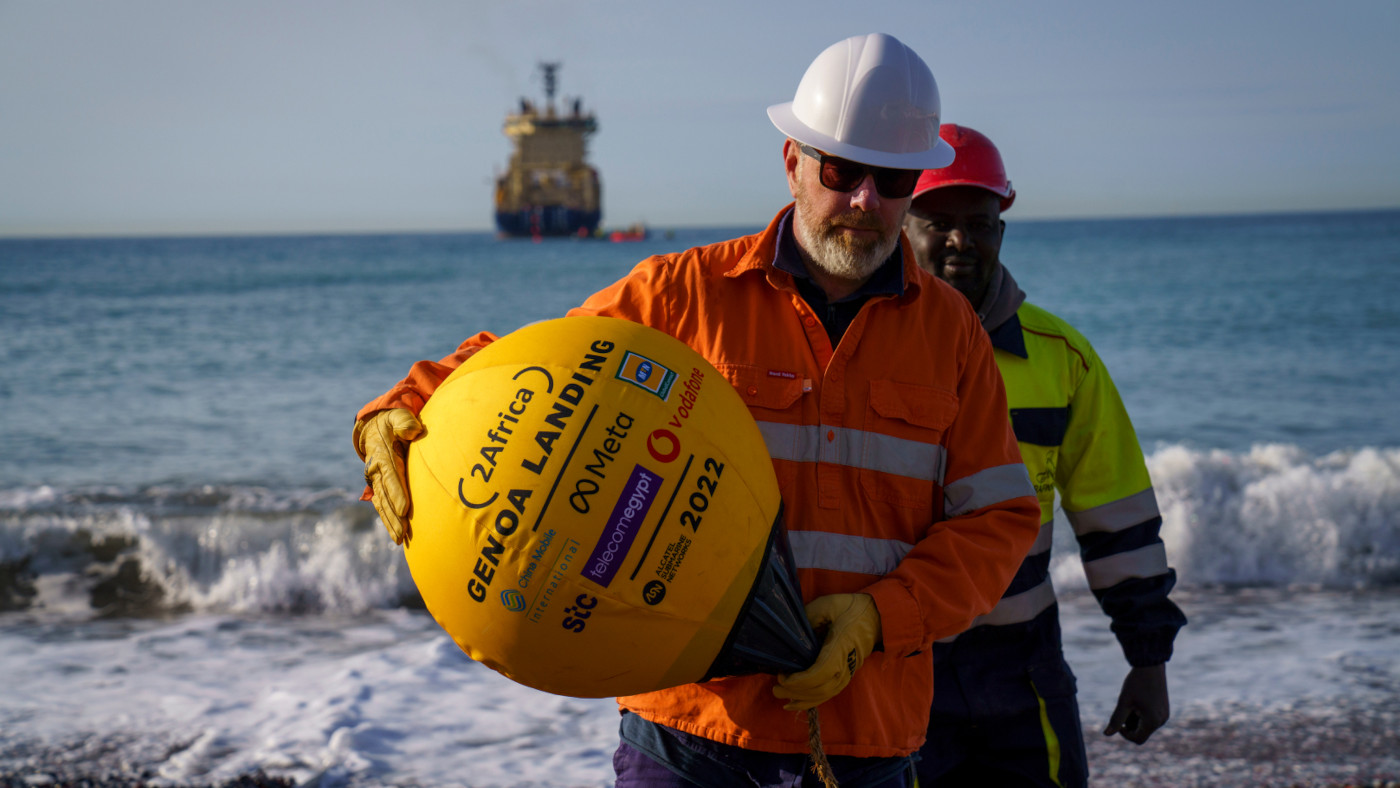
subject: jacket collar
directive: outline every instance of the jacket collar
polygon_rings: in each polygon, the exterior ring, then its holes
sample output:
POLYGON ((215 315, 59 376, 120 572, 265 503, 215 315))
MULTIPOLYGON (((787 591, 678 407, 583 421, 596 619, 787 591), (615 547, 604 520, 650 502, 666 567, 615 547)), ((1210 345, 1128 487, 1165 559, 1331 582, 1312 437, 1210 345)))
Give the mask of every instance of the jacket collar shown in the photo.
POLYGON ((1026 348, 1018 316, 1013 313, 1010 318, 995 329, 989 332, 989 337, 994 348, 1005 351, 1024 359, 1028 359, 1028 352, 1026 348))
POLYGON ((1025 295, 1004 265, 999 264, 988 290, 988 295, 978 313, 979 318, 987 331, 994 347, 1009 352, 1022 358, 1029 358, 1016 312, 1025 300, 1025 295))

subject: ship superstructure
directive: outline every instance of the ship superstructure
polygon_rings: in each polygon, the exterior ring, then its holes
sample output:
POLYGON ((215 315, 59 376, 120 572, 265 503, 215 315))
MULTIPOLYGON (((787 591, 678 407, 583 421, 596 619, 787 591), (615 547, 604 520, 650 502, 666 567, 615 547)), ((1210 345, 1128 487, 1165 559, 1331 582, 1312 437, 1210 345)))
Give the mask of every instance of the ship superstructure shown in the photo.
POLYGON ((581 99, 573 98, 564 111, 557 110, 554 100, 559 63, 539 63, 544 79, 546 101, 542 109, 526 98, 521 98, 519 111, 506 116, 503 130, 514 146, 506 172, 497 177, 495 195, 496 223, 500 234, 508 236, 590 236, 596 232, 601 218, 601 195, 598 174, 586 161, 586 141, 598 128, 593 113, 583 111, 581 99))

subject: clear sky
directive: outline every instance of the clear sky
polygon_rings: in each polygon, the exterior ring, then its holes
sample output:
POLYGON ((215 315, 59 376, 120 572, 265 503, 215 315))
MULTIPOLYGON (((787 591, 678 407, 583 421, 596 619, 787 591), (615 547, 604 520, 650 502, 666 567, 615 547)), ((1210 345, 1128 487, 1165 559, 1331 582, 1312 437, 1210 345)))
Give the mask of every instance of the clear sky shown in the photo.
POLYGON ((490 229, 492 180, 510 153, 500 122, 521 96, 543 97, 536 62, 561 60, 560 92, 597 112, 599 124, 590 153, 603 178, 605 227, 643 221, 654 227, 762 225, 789 199, 780 167, 781 136, 766 118, 767 105, 789 100, 808 63, 826 46, 849 35, 887 31, 918 51, 930 66, 942 92, 944 120, 976 127, 999 143, 1019 197, 1010 218, 1107 217, 1400 207, 1400 1, 1178 0, 1171 2, 765 2, 761 0, 511 0, 237 0, 0 0, 0 235, 123 234, 490 229))

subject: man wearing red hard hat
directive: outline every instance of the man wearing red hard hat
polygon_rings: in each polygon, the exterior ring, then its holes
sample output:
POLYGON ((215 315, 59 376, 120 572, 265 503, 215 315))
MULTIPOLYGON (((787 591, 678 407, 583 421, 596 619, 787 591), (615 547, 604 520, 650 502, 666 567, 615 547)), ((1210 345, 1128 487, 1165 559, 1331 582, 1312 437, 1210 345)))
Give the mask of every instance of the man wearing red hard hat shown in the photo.
POLYGON ((1062 319, 1030 303, 999 258, 1006 225, 1000 216, 1016 199, 998 148, 985 135, 964 126, 943 124, 939 134, 957 153, 952 165, 923 172, 904 223, 918 265, 957 288, 973 305, 993 344, 995 361, 1004 380, 1013 429, 1041 505, 1041 533, 998 605, 963 633, 934 643, 935 691, 928 735, 917 766, 921 788, 994 785, 1085 786, 1088 772, 1072 674, 1062 655, 1058 611, 1049 573, 1056 491, 1077 539, 1088 583, 1111 623, 1130 667, 1104 735, 1118 734, 1141 745, 1170 715, 1165 668, 1184 615, 1167 597, 1176 579, 1159 536, 1161 519, 1136 434, 1110 376, 1088 341, 1062 319))

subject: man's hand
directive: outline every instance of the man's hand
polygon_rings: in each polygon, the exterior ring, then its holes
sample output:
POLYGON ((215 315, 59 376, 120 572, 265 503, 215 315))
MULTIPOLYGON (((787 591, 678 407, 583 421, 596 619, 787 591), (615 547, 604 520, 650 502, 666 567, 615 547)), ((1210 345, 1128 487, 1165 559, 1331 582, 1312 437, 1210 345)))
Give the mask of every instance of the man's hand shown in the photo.
POLYGON ((407 444, 423 435, 424 428, 412 411, 401 407, 376 412, 355 423, 353 434, 353 442, 361 458, 365 460, 365 481, 372 489, 371 501, 386 528, 397 544, 402 544, 406 534, 406 519, 411 503, 407 487, 405 464, 407 444))
POLYGON ((872 651, 880 639, 881 619, 872 597, 865 593, 827 595, 815 599, 804 608, 808 619, 816 631, 826 630, 823 646, 812 666, 802 672, 781 676, 773 690, 774 696, 790 701, 783 707, 788 710, 801 710, 813 708, 838 694, 847 686, 855 672, 872 651))
POLYGON ((1125 739, 1141 745, 1169 719, 1169 702, 1165 664, 1147 667, 1133 667, 1124 680, 1117 705, 1104 732, 1105 736, 1122 735, 1125 739))

